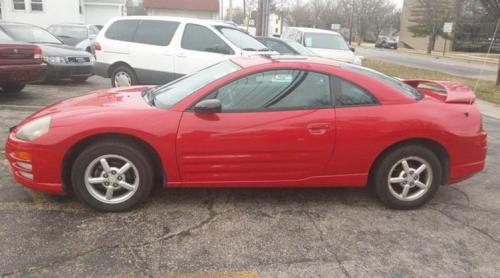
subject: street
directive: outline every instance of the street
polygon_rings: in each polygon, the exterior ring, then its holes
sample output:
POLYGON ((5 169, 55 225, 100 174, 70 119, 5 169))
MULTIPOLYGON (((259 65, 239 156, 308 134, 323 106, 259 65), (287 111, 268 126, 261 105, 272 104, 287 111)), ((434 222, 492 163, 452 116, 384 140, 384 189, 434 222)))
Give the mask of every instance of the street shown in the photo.
POLYGON ((473 62, 443 57, 435 57, 418 54, 413 54, 387 49, 376 49, 372 48, 358 47, 356 50, 356 54, 362 56, 367 59, 378 60, 397 64, 412 67, 436 71, 459 76, 471 78, 477 78, 486 80, 495 81, 497 72, 497 65, 489 63, 484 64, 479 62, 473 62))
MULTIPOLYGON (((56 197, 26 189, 14 181, 3 150, 9 128, 41 107, 69 97, 80 95, 90 90, 109 87, 109 80, 92 76, 87 83, 76 85, 63 81, 41 85, 29 85, 22 93, 16 94, 0 92, 0 141, 2 151, 0 162, 0 276, 27 277, 81 277, 140 276, 187 277, 319 277, 498 277, 500 269, 500 120, 485 117, 485 127, 489 134, 489 152, 485 171, 464 182, 448 187, 441 187, 430 203, 421 209, 410 211, 396 211, 385 208, 368 189, 156 189, 145 205, 127 213, 100 213, 90 209, 72 196, 56 197)), ((360 48, 357 54, 397 61, 407 60, 405 64, 445 70, 468 76, 476 74, 477 66, 460 67, 447 61, 403 54, 391 51, 366 50, 360 48)))

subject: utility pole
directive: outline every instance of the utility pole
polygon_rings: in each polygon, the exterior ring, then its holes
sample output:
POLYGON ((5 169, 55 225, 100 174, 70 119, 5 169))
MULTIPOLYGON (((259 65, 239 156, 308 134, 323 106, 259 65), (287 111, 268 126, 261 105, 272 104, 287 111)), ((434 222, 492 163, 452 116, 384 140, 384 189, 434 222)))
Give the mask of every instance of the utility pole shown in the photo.
POLYGON ((249 23, 249 21, 248 23, 249 19, 247 16, 246 4, 246 0, 243 0, 243 12, 244 24, 246 28, 247 33, 249 29, 248 27, 249 23))
POLYGON ((232 0, 229 0, 228 18, 229 21, 232 21, 233 15, 233 9, 232 0))
POLYGON ((262 36, 263 36, 267 37, 269 34, 269 25, 270 7, 270 0, 263 0, 263 9, 262 28, 262 36))
POLYGON ((258 36, 262 36, 262 27, 263 21, 262 23, 263 15, 263 4, 264 0, 258 0, 257 16, 256 21, 256 35, 258 36))

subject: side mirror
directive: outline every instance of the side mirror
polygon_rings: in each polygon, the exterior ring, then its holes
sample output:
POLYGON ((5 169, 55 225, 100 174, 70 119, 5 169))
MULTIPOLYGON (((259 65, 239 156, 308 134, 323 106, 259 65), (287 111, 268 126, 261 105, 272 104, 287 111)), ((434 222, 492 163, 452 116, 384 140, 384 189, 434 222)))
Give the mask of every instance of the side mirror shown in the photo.
POLYGON ((349 49, 353 52, 355 52, 356 49, 353 47, 349 47, 349 49))
POLYGON ((193 110, 198 113, 220 113, 222 110, 222 106, 219 100, 217 99, 207 99, 200 102, 199 102, 195 105, 193 110))

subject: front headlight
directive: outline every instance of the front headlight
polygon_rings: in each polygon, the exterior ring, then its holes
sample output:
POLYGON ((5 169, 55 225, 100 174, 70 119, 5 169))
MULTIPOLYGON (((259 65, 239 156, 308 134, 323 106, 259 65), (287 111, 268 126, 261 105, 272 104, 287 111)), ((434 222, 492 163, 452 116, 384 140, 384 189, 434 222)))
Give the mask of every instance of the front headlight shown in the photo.
POLYGON ((45 63, 52 64, 66 64, 66 61, 64 57, 58 56, 43 56, 42 58, 45 63))
POLYGON ((17 131, 15 135, 16 138, 21 140, 28 141, 32 141, 47 133, 49 131, 52 118, 49 114, 49 116, 44 116, 29 122, 21 126, 17 131))

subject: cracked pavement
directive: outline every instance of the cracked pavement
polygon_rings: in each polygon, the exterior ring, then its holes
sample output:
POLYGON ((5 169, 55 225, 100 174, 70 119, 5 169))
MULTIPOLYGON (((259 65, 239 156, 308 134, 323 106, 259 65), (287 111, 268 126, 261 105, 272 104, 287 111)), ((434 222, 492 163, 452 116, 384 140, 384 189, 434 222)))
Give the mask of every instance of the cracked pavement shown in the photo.
POLYGON ((0 206, 0 276, 15 277, 64 277, 85 276, 98 277, 121 276, 206 277, 411 277, 431 276, 452 277, 498 277, 500 270, 500 136, 500 120, 485 117, 485 126, 489 133, 489 151, 486 171, 466 181, 450 187, 442 187, 430 203, 421 209, 412 211, 395 211, 384 208, 368 190, 352 189, 156 189, 146 204, 133 211, 125 213, 99 213, 87 208, 73 197, 56 197, 28 190, 14 182, 3 154, 3 148, 8 128, 33 112, 36 108, 64 98, 81 94, 91 89, 107 87, 110 81, 94 77, 86 83, 77 86, 64 82, 30 86, 20 94, 0 93, 0 206))

